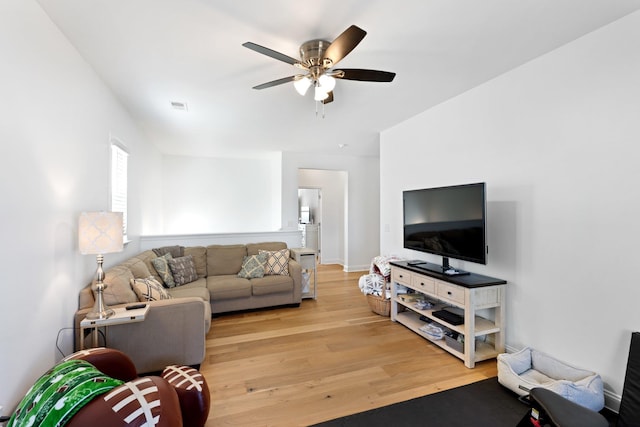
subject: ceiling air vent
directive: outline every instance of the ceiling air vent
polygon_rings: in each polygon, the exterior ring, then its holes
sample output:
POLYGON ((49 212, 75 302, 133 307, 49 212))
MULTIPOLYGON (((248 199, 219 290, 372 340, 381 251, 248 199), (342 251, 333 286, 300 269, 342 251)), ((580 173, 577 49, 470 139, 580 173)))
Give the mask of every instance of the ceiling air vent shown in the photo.
POLYGON ((183 102, 173 101, 171 103, 172 108, 176 110, 184 111, 188 111, 188 108, 187 103, 183 102))

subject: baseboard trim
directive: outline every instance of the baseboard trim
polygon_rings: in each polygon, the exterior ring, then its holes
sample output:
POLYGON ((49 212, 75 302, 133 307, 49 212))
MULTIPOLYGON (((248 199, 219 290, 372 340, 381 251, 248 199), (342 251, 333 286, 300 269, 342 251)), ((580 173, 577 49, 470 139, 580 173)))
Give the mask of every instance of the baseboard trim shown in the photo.
POLYGON ((370 266, 368 265, 357 265, 353 266, 343 266, 345 272, 352 272, 365 271, 369 271, 370 266))
POLYGON ((619 410, 621 402, 621 395, 618 395, 611 391, 604 388, 605 407, 614 412, 619 414, 619 410))

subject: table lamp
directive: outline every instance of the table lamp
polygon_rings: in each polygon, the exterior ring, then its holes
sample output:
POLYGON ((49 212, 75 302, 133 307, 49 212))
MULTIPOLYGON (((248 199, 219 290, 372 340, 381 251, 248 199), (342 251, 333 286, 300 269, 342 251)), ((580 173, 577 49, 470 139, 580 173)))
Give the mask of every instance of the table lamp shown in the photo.
POLYGON ((104 302, 103 293, 107 285, 103 282, 105 275, 102 267, 104 258, 103 254, 107 253, 120 252, 123 248, 123 216, 121 212, 84 212, 80 214, 79 223, 79 251, 83 254, 95 254, 97 259, 97 265, 96 282, 94 286, 94 290, 96 294, 96 300, 92 311, 87 314, 87 319, 104 319, 108 318, 114 314, 114 310, 109 308, 104 302))

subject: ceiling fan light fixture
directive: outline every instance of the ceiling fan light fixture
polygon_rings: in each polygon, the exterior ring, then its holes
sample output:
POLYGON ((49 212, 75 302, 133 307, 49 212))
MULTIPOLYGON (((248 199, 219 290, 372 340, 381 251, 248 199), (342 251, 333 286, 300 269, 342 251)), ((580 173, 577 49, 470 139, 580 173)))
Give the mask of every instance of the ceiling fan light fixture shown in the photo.
POLYGON ((311 79, 307 76, 304 77, 294 81, 294 86, 297 92, 302 96, 304 96, 309 88, 312 84, 311 79))
POLYGON ((310 87, 314 86, 314 96, 317 116, 320 102, 322 105, 323 118, 325 105, 334 102, 334 89, 336 85, 336 79, 372 82, 390 82, 395 78, 395 73, 377 70, 365 69, 334 69, 334 67, 360 43, 367 33, 356 25, 352 25, 331 42, 321 39, 315 39, 305 42, 300 46, 299 53, 300 59, 296 59, 266 47, 248 41, 242 45, 261 54, 294 66, 296 68, 304 71, 298 74, 264 83, 253 87, 253 89, 264 89, 292 82, 297 92, 303 97, 308 91, 310 87))
POLYGON ((327 91, 325 91, 323 87, 319 85, 316 85, 315 89, 314 98, 315 101, 322 101, 328 98, 328 96, 329 96, 327 91))
POLYGON ((323 91, 327 93, 332 91, 335 87, 336 83, 336 79, 333 77, 326 74, 322 74, 318 79, 318 82, 323 91))

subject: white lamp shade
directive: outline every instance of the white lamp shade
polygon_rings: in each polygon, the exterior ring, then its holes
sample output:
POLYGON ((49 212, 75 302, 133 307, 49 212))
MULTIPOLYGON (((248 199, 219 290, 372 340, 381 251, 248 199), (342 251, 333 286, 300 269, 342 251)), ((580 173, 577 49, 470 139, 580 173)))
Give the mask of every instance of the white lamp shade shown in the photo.
POLYGON ((300 95, 304 96, 311 85, 312 83, 310 78, 308 77, 304 77, 294 81, 294 86, 296 90, 300 95))
POLYGON ((82 212, 79 218, 79 251, 83 254, 102 254, 122 251, 123 247, 123 216, 121 212, 82 212))
POLYGON ((334 77, 324 74, 320 76, 318 80, 319 84, 323 91, 327 93, 332 91, 335 87, 336 83, 336 79, 334 77))

